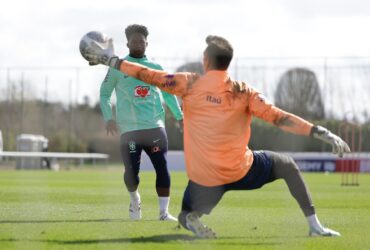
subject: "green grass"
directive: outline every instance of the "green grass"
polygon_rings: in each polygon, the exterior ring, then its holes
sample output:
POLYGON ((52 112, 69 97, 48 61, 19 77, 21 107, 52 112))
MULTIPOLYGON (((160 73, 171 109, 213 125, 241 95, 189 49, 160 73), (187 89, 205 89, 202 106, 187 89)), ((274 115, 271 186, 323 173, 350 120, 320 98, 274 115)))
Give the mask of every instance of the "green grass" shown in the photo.
MULTIPOLYGON (((106 171, 102 169, 88 170, 76 170, 56 172, 40 171, 14 171, 8 170, 0 171, 0 249, 126 249, 203 249, 336 249, 370 249, 370 175, 360 175, 360 187, 340 187, 340 175, 332 174, 303 174, 312 194, 319 217, 324 224, 341 232, 343 236, 339 238, 307 238, 307 225, 303 215, 282 181, 278 181, 255 191, 236 191, 227 193, 211 215, 203 218, 204 222, 213 228, 218 233, 218 240, 205 240, 197 239, 189 232, 183 229, 175 230, 176 223, 157 221, 158 207, 154 186, 154 172, 142 172, 140 190, 142 198, 143 220, 139 222, 131 222, 128 218, 128 207, 129 197, 123 186, 121 169, 115 168, 106 171)), ((183 190, 187 182, 185 173, 175 171, 172 175, 172 194, 170 210, 174 214, 179 213, 183 190)))

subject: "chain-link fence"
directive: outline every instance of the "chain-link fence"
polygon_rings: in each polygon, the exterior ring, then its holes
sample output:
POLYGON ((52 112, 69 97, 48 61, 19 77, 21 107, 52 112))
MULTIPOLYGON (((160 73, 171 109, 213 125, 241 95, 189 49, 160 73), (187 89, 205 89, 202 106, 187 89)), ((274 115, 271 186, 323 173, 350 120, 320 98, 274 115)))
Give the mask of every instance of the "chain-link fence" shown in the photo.
MULTIPOLYGON (((89 146, 92 152, 95 146, 88 143, 81 145, 77 141, 88 136, 104 138, 104 126, 99 111, 99 93, 100 83, 104 78, 107 70, 105 66, 83 67, 44 67, 29 66, 25 67, 0 67, 0 128, 3 132, 5 149, 15 148, 9 140, 18 134, 26 132, 43 134, 48 137, 57 135, 61 138, 68 137, 68 142, 54 141, 54 143, 67 144, 63 147, 70 151, 80 149, 85 152, 89 146), (95 111, 89 113, 87 109, 95 111), (97 129, 102 132, 96 134, 97 129)), ((235 58, 230 66, 230 74, 233 78, 248 82, 263 93, 273 102, 280 82, 286 72, 295 68, 307 69, 315 75, 320 90, 326 118, 332 118, 357 122, 368 122, 370 118, 370 58, 235 58)), ((163 66, 166 71, 174 72, 180 67, 191 62, 201 62, 201 58, 154 58, 157 62, 163 66)), ((116 102, 113 93, 112 102, 116 102)), ((290 98, 301 98, 295 95, 290 98)))
MULTIPOLYGON (((280 78, 289 70, 295 68, 305 68, 311 70, 317 77, 327 116, 332 116, 338 118, 345 118, 362 122, 369 119, 370 101, 368 97, 370 93, 370 58, 235 58, 230 67, 230 73, 233 78, 250 83, 262 92, 272 101, 280 78)), ((78 67, 61 67, 47 68, 30 66, 28 67, 18 67, 0 68, 0 79, 1 101, 24 100, 36 99, 46 102, 60 102, 66 105, 80 103, 88 103, 93 106, 99 99, 99 88, 107 69, 102 66, 77 68, 78 67)), ((157 58, 156 61, 162 65, 167 71, 172 72, 188 62, 201 61, 201 58, 157 58)))

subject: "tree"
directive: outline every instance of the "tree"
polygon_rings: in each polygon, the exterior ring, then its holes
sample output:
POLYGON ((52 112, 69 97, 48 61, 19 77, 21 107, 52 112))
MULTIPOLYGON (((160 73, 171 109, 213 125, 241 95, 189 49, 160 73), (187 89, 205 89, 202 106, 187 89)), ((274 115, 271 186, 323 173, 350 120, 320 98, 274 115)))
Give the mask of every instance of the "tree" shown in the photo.
POLYGON ((280 79, 275 94, 275 105, 287 111, 300 116, 306 119, 319 120, 325 118, 324 107, 317 78, 314 72, 308 69, 302 68, 293 68, 284 73, 280 79))
POLYGON ((204 73, 204 69, 203 66, 201 62, 190 62, 182 65, 176 69, 176 72, 190 72, 197 73, 201 75, 205 74, 204 73))

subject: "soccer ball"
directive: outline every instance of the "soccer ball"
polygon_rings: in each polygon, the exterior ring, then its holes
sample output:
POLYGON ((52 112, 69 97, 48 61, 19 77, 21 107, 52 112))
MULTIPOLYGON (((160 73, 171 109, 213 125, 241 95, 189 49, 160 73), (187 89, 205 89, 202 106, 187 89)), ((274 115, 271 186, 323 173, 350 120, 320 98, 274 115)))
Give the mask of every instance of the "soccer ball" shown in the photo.
POLYGON ((101 32, 97 31, 90 31, 81 38, 79 46, 79 49, 82 56, 84 58, 89 62, 94 60, 95 50, 96 44, 93 43, 93 41, 97 42, 100 46, 102 49, 108 48, 108 43, 109 39, 108 36, 101 32))

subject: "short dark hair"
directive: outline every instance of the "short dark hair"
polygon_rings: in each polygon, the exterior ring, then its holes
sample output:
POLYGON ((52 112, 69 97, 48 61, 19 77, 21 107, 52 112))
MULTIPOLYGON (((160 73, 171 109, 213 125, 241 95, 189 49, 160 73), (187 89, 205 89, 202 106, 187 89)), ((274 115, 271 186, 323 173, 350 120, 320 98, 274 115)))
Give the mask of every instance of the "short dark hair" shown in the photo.
POLYGON ((206 39, 206 42, 208 45, 205 51, 209 59, 211 64, 215 69, 220 70, 226 70, 229 66, 233 56, 233 49, 231 45, 227 40, 222 37, 209 35, 206 39))
POLYGON ((125 30, 125 34, 128 41, 132 34, 137 33, 144 35, 144 36, 146 39, 149 34, 147 27, 143 26, 144 25, 133 24, 128 26, 127 26, 125 30))

